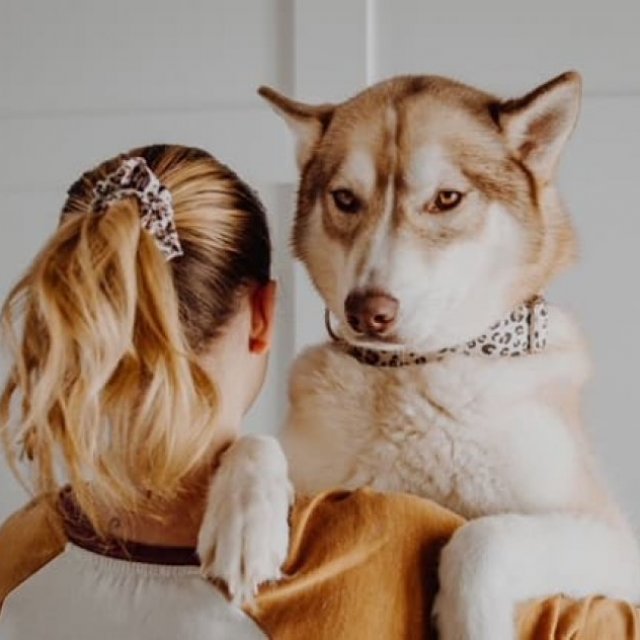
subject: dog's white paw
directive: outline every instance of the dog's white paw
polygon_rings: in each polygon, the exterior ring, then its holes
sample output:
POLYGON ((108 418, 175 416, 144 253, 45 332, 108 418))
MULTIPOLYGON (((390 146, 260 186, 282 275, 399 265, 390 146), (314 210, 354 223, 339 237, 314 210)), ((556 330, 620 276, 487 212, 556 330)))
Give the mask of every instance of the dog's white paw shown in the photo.
POLYGON ((457 531, 442 552, 439 569, 440 589, 434 604, 433 611, 440 640, 516 640, 515 603, 510 595, 508 572, 501 562, 495 543, 494 529, 490 518, 475 520, 457 531))
POLYGON ((274 438, 266 436, 244 436, 237 440, 222 456, 220 465, 211 482, 206 510, 199 533, 197 550, 201 561, 201 569, 206 578, 224 580, 234 603, 241 604, 251 601, 261 583, 280 579, 281 567, 287 556, 289 540, 289 509, 293 499, 293 490, 288 477, 286 460, 279 444, 274 438))

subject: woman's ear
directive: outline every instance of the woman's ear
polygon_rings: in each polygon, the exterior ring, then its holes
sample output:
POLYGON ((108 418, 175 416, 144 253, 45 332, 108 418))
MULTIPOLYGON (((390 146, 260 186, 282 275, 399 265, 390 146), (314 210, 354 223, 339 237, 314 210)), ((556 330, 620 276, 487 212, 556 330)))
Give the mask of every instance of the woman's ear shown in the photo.
POLYGON ((251 329, 249 343, 249 349, 251 353, 258 355, 262 355, 268 352, 271 346, 275 327, 275 319, 277 292, 277 283, 272 280, 265 285, 257 286, 252 293, 250 297, 251 311, 251 329))

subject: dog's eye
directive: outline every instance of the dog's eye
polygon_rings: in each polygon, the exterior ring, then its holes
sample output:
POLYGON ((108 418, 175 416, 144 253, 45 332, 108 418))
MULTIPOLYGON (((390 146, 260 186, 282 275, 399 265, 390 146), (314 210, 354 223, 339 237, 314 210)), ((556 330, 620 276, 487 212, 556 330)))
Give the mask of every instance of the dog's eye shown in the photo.
POLYGON ((452 190, 440 190, 434 199, 425 205, 425 209, 430 213, 439 213, 451 210, 458 206, 462 200, 464 194, 458 191, 452 190))
POLYGON ((362 204, 358 197, 349 189, 335 189, 331 194, 336 207, 342 212, 350 214, 358 213, 362 206, 362 204))

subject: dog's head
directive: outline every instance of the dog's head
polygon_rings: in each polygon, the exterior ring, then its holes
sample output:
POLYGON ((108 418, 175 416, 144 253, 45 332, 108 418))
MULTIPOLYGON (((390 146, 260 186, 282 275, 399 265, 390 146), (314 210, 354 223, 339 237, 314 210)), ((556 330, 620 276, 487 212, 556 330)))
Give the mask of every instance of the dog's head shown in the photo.
POLYGON ((560 268, 572 261, 575 235, 554 185, 556 164, 576 121, 580 102, 580 77, 568 72, 519 99, 507 101, 441 77, 401 77, 377 84, 342 104, 312 106, 293 101, 265 87, 259 91, 284 118, 297 139, 297 159, 301 174, 293 245, 330 309, 350 330, 352 339, 439 349, 476 336, 518 303, 540 291, 560 268))

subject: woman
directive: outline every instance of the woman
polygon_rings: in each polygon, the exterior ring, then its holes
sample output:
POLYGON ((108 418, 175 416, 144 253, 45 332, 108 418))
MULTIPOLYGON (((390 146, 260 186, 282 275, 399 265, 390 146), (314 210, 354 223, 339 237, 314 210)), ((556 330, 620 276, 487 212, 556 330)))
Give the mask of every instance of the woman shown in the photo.
POLYGON ((75 637, 126 637, 125 629, 135 629, 135 638, 177 637, 187 615, 193 638, 218 633, 223 637, 262 637, 254 623, 231 606, 198 575, 195 546, 210 477, 221 451, 236 438, 241 420, 262 386, 273 327, 276 285, 270 278, 270 242, 264 210, 253 193, 234 173, 201 150, 173 146, 151 146, 111 159, 85 174, 70 188, 58 228, 6 301, 3 316, 13 353, 13 367, 2 396, 2 436, 10 460, 14 463, 24 452, 32 462, 37 493, 54 494, 66 476, 69 486, 60 499, 72 545, 4 603, 1 630, 13 638, 68 637, 72 627, 75 637), (48 616, 27 615, 44 607, 48 616))
MULTIPOLYGON (((248 482, 243 488, 260 492, 262 455, 278 467, 282 487, 271 500, 288 509, 286 466, 278 449, 265 439, 238 439, 242 418, 262 386, 273 327, 276 288, 270 277, 270 246, 264 211, 252 191, 230 171, 203 151, 175 146, 140 148, 101 164, 72 185, 58 228, 6 301, 2 316, 13 353, 13 364, 2 398, 0 428, 6 453, 18 473, 17 459, 23 454, 29 459, 39 499, 0 526, 0 639, 5 640, 232 638, 364 640, 432 637, 429 619, 439 550, 463 520, 431 503, 411 496, 334 492, 296 503, 291 518, 291 545, 282 582, 266 586, 243 610, 228 603, 223 593, 200 574, 195 548, 207 501, 223 507, 233 498, 234 482, 248 482)), ((524 610, 521 627, 525 638, 564 637, 586 628, 585 638, 603 637, 592 620, 608 620, 609 637, 621 637, 636 612, 610 602, 570 603, 558 599, 524 610)), ((225 551, 219 543, 213 553, 225 563, 225 551)), ((286 518, 274 517, 273 528, 286 518)))

